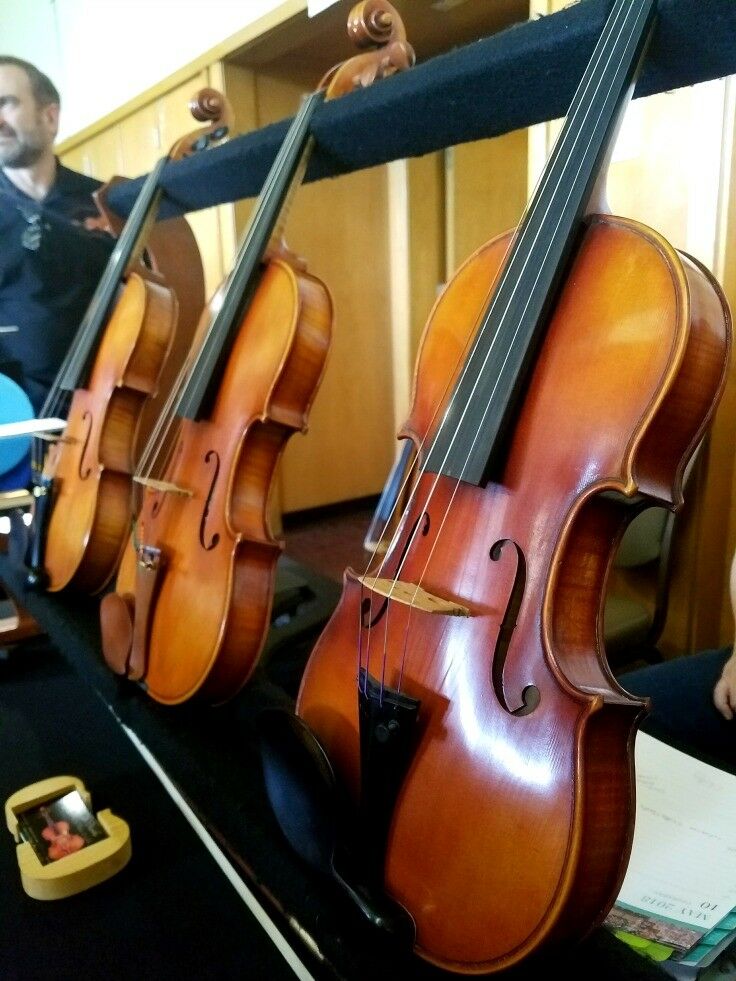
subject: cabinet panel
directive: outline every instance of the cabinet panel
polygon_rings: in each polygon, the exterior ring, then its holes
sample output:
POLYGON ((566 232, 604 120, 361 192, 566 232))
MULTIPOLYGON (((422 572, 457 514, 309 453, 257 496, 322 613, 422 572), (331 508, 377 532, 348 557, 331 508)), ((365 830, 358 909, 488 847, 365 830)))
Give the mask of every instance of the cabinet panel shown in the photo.
POLYGON ((112 176, 124 173, 123 155, 119 127, 112 127, 111 129, 103 131, 66 153, 62 159, 66 166, 103 181, 109 180, 112 176))
POLYGON ((464 260, 485 242, 517 225, 524 211, 527 200, 527 130, 518 130, 496 138, 460 145, 446 151, 448 180, 447 195, 448 244, 447 261, 447 274, 451 275, 464 260))
POLYGON ((84 144, 79 144, 71 149, 59 154, 59 158, 66 167, 81 173, 89 173, 85 168, 86 164, 84 144))
POLYGON ((139 109, 121 121, 116 128, 119 132, 122 149, 123 174, 131 178, 148 173, 152 167, 162 154, 162 143, 160 138, 158 113, 156 104, 152 103, 139 109))

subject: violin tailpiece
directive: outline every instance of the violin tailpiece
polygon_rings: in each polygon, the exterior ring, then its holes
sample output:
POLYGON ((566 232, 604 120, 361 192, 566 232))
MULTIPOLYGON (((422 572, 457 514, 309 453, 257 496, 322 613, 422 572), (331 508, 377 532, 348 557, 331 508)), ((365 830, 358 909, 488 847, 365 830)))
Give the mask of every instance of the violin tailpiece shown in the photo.
POLYGON ((135 590, 136 600, 133 621, 132 642, 127 673, 129 679, 138 681, 145 676, 147 665, 148 641, 155 603, 165 565, 161 550, 148 546, 141 546, 138 553, 138 560, 136 566, 136 585, 135 590))

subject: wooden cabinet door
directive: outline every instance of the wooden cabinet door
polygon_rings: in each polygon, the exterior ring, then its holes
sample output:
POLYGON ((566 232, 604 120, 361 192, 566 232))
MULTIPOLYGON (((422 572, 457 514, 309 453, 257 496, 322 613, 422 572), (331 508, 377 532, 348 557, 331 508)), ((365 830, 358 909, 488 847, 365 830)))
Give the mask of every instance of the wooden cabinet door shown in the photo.
POLYGON ((114 176, 124 173, 124 165, 120 132, 118 126, 114 126, 97 134, 63 154, 61 159, 65 166, 77 171, 96 178, 104 182, 114 176))

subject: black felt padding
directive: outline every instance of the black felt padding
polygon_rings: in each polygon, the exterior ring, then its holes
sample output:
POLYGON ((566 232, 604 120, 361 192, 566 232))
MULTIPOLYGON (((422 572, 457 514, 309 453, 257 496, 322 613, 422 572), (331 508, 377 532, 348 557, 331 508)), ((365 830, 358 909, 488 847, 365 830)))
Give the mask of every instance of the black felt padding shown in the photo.
POLYGON ((0 845, 0 977, 5 981, 92 978, 137 979, 150 978, 294 978, 294 974, 230 884, 100 698, 77 675, 57 651, 34 644, 34 649, 16 653, 0 670, 0 797, 3 802, 20 787, 57 774, 79 776, 91 792, 94 810, 108 807, 130 824, 133 853, 130 863, 113 878, 71 898, 49 902, 34 900, 22 891, 13 840, 3 827, 0 845))
MULTIPOLYGON (((306 176, 307 182, 503 133, 565 115, 611 6, 611 0, 584 0, 557 13, 524 23, 422 63, 404 73, 320 106, 312 123, 316 145, 306 176)), ((736 73, 736 4, 731 0, 660 0, 658 21, 636 91, 637 98, 736 73)), ((165 166, 162 182, 165 194, 161 217, 255 196, 259 191, 286 132, 287 120, 239 137, 211 151, 165 166)), ((142 177, 113 187, 108 196, 110 207, 127 216, 142 185, 142 177)))

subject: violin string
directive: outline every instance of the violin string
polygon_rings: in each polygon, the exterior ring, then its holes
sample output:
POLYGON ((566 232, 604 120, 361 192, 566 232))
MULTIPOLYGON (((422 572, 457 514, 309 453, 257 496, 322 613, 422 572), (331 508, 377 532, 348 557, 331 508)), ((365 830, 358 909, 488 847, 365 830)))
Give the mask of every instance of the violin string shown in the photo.
MULTIPOLYGON (((619 17, 621 11, 625 9, 625 1, 621 0, 618 8, 615 13, 609 16, 609 22, 606 27, 607 33, 604 44, 599 46, 599 51, 595 59, 595 63, 591 62, 591 69, 597 69, 602 59, 606 56, 606 69, 610 63, 617 45, 625 29, 626 16, 624 19, 624 24, 620 26, 617 34, 615 40, 613 40, 619 17), (607 45, 613 49, 606 55, 607 45)), ((550 158, 550 162, 545 170, 545 174, 541 182, 539 191, 535 195, 533 200, 536 207, 539 206, 540 197, 545 185, 551 178, 552 166, 554 162, 562 153, 565 149, 570 159, 582 132, 582 128, 578 130, 572 145, 568 150, 565 145, 566 139, 569 143, 569 135, 572 131, 572 127, 568 124, 550 158)), ((414 595, 410 604, 410 618, 415 604, 415 600, 418 593, 419 587, 423 579, 432 556, 436 548, 439 537, 444 527, 446 519, 461 481, 462 477, 457 480, 456 485, 447 508, 446 513, 435 536, 435 540, 421 575, 419 581, 416 585, 414 595)), ((586 83, 576 95, 575 101, 584 107, 583 124, 587 119, 584 117, 589 117, 591 113, 591 105, 582 103, 588 88, 593 80, 593 73, 591 70, 590 76, 586 83)), ((405 549, 397 571, 394 576, 394 583, 389 594, 393 593, 394 587, 398 582, 398 578, 402 568, 409 554, 411 541, 405 549)), ((441 465, 438 474, 436 474, 432 485, 427 494, 427 507, 438 485, 442 469, 441 465)), ((508 311, 510 304, 510 300, 499 321, 499 328, 491 343, 491 350, 500 334, 500 327, 508 311)), ((504 280, 509 274, 508 265, 500 282, 493 293, 496 298, 504 280)), ((597 81, 593 99, 587 101, 592 102, 600 88, 605 74, 605 69, 597 81)), ((580 113, 580 108, 576 106, 569 116, 569 123, 580 113)), ((554 190, 552 196, 548 203, 545 213, 545 217, 554 202, 554 190)), ((400 677, 403 677, 403 662, 405 657, 406 645, 404 645, 404 653, 402 657, 400 672, 400 677)), ((419 479, 417 479, 412 497, 415 497, 418 492, 419 483, 419 479)), ((524 266, 525 268, 530 259, 531 248, 530 246, 524 266)), ((468 370, 468 361, 466 361, 461 376, 468 370)), ((541 225, 532 243, 532 248, 538 237, 541 227, 541 225)), ((472 444, 473 446, 480 435, 480 427, 472 444)), ((453 445, 458 430, 456 429, 450 447, 453 445)), ((516 243, 520 244, 523 238, 523 231, 516 243)), ((387 657, 387 651, 385 647, 383 655, 385 661, 387 657)), ((519 286, 515 285, 512 292, 512 297, 519 286)), ((426 465, 422 470, 419 476, 421 478, 426 469, 426 465)), ((412 534, 416 535, 419 525, 418 523, 416 528, 412 534)), ((519 325, 517 327, 514 337, 518 336, 519 325)), ((405 630, 405 637, 408 632, 408 621, 405 630)), ((490 355, 490 349, 486 356, 485 363, 490 355)), ((598 120, 602 114, 602 108, 599 112, 598 120)), ((480 338, 476 338, 476 347, 479 342, 480 338)), ((389 611, 387 609, 385 617, 388 618, 389 611)), ((492 307, 486 321, 490 318, 492 307)), ((463 413, 463 416, 467 410, 467 404, 463 413)), ((387 624, 384 631, 387 633, 387 624)), ((577 170, 579 174, 580 166, 577 170)))
MULTIPOLYGON (((205 149, 222 144, 226 134, 219 139, 211 140, 211 135, 220 124, 225 111, 225 105, 218 104, 217 109, 211 114, 209 124, 184 135, 174 142, 164 159, 164 163, 173 162, 198 153, 205 149)), ((166 423, 171 404, 181 382, 183 372, 189 358, 185 358, 174 385, 170 389, 162 410, 158 413, 156 422, 136 466, 135 476, 139 477, 145 473, 148 459, 158 443, 158 437, 166 423)), ((146 225, 153 225, 154 209, 153 204, 146 218, 146 225)), ((159 182, 159 188, 155 203, 155 212, 158 212, 161 191, 159 182)), ((163 169, 163 164, 159 163, 160 173, 163 169)))
MULTIPOLYGON (((243 236, 234 268, 223 283, 222 298, 217 311, 203 331, 201 342, 197 346, 194 357, 186 359, 173 386, 159 421, 144 451, 141 462, 135 475, 148 479, 154 471, 162 478, 167 474, 178 445, 183 421, 178 414, 189 381, 198 371, 206 370, 207 345, 218 325, 218 317, 232 284, 234 271, 244 258, 254 229, 262 217, 267 199, 278 182, 279 173, 275 165, 267 176, 252 217, 243 236)), ((298 138, 298 132, 290 130, 279 152, 279 157, 284 158, 298 138)))
MULTIPOLYGON (((169 390, 165 403, 157 416, 155 424, 147 439, 146 444, 136 466, 135 477, 149 477, 154 467, 161 448, 166 445, 161 433, 166 427, 167 433, 171 423, 171 407, 182 384, 189 361, 188 356, 179 371, 176 380, 169 390), (150 460, 150 469, 146 472, 150 460)), ((213 141, 210 136, 221 121, 225 108, 222 104, 207 126, 195 130, 179 138, 172 146, 166 158, 166 162, 176 161, 222 143, 226 136, 213 141)))
POLYGON ((307 167, 314 148, 315 142, 314 136, 310 133, 307 138, 301 159, 281 209, 271 237, 273 241, 280 243, 283 237, 285 227, 296 197, 297 191, 303 182, 307 167))
MULTIPOLYGON (((146 444, 136 466, 135 477, 150 476, 163 441, 158 442, 164 427, 169 428, 171 407, 183 381, 184 374, 190 358, 186 356, 174 383, 170 388, 165 403, 157 416, 155 424, 147 439, 146 444), (146 473, 148 462, 151 457, 150 470, 146 473)), ((222 118, 225 108, 221 105, 207 126, 195 130, 179 138, 172 146, 165 161, 177 161, 223 142, 224 138, 213 140, 209 137, 222 118)))
MULTIPOLYGON (((270 195, 279 184, 282 178, 282 173, 292 149, 304 140, 304 153, 311 149, 309 125, 305 129, 301 121, 311 115, 311 107, 317 96, 324 97, 319 91, 310 95, 303 103, 279 150, 269 175, 267 192, 262 192, 260 196, 246 235, 244 246, 236 264, 236 269, 241 265, 240 258, 245 259, 251 240, 255 238, 260 226, 266 219, 267 210, 271 206, 270 195)), ((216 345, 203 344, 198 360, 202 366, 197 368, 206 377, 213 371, 220 353, 216 345)))
MULTIPOLYGON (((439 528, 436 534, 435 539, 423 568, 419 581, 421 583, 426 573, 451 509, 462 480, 465 467, 457 480, 449 501, 445 509, 445 513, 439 528)), ((489 406, 485 407, 481 420, 471 444, 471 450, 476 444, 482 431, 484 422, 489 410, 489 406)), ((508 360, 511 349, 520 329, 521 321, 530 301, 528 296, 527 302, 518 320, 518 324, 513 336, 505 359, 508 360)), ((604 115, 602 107, 596 120, 596 125, 604 115)), ((619 33, 617 40, 623 35, 626 25, 624 24, 619 33)), ((638 33, 635 27, 630 34, 631 39, 638 33)), ((582 161, 575 175, 577 179, 582 168, 582 161)), ((556 232, 562 221, 561 215, 554 230, 556 232)), ((439 479, 439 475, 435 480, 432 490, 437 486, 439 479)), ((482 368, 486 364, 490 353, 486 355, 482 368)), ((541 272, 538 270, 537 276, 534 283, 535 286, 541 272)), ((403 677, 403 663, 402 663, 400 675, 403 677)), ((592 134, 588 143, 588 146, 592 140, 592 134)), ((505 360, 502 366, 502 371, 506 361, 505 360)), ((412 602, 412 612, 413 610, 413 600, 412 602)), ((495 394, 495 387, 493 391, 495 394)))
MULTIPOLYGON (((135 480, 143 484, 152 478, 157 478, 163 479, 167 471, 171 456, 177 443, 178 435, 182 420, 177 418, 171 407, 174 398, 170 397, 166 410, 165 430, 163 425, 159 426, 154 433, 155 443, 148 442, 146 448, 148 454, 145 466, 139 465, 136 471, 135 480), (148 450, 153 444, 155 448, 155 452, 148 450)), ((181 372, 175 390, 181 383, 182 376, 181 372)), ((183 376, 184 381, 187 376, 183 376)))
POLYGON ((138 524, 137 516, 141 513, 146 490, 145 482, 155 471, 158 463, 158 475, 163 476, 167 466, 167 460, 174 451, 178 442, 179 432, 174 430, 173 402, 186 376, 187 359, 185 359, 152 431, 148 438, 134 473, 132 483, 132 492, 134 496, 134 505, 131 509, 131 530, 134 537, 134 546, 137 552, 139 543, 136 536, 138 524), (159 464, 162 454, 165 454, 164 462, 159 464))
MULTIPOLYGON (((374 572, 377 577, 383 570, 384 564, 398 543, 402 530, 401 523, 392 526, 392 522, 403 501, 419 467, 419 461, 433 427, 434 422, 441 410, 448 392, 452 388, 453 377, 449 376, 443 390, 437 400, 423 435, 414 441, 415 454, 402 479, 398 490, 380 535, 375 543, 365 564, 362 580, 367 577, 380 551, 385 555, 374 572), (382 548, 387 532, 393 526, 388 543, 382 548)), ((489 286, 479 307, 473 329, 469 333, 458 362, 459 363, 473 347, 474 341, 479 325, 484 318, 495 286, 495 280, 489 286)), ((365 671, 367 676, 370 666, 370 638, 371 632, 369 628, 366 649, 366 658, 365 671)), ((368 589, 361 580, 360 587, 360 601, 362 610, 368 589)), ((409 513, 416 489, 414 485, 414 489, 403 508, 404 513, 409 513)), ((358 648, 358 677, 363 666, 362 645, 358 648)), ((513 246, 516 236, 514 232, 505 252, 501 265, 513 246)), ((410 547, 413 537, 411 535, 406 547, 410 547)), ((429 321, 433 318, 430 312, 429 321)))
MULTIPOLYGON (((520 331, 522 321, 531 301, 531 293, 538 282, 541 274, 541 262, 537 269, 537 274, 533 282, 525 304, 517 319, 517 324, 507 348, 506 355, 499 371, 499 376, 501 375, 510 355, 520 331)), ((479 425, 476 429, 475 435, 471 443, 471 451, 480 438, 483 428, 483 424, 491 408, 490 403, 498 385, 498 379, 495 386, 491 393, 491 399, 484 409, 479 425)), ((585 153, 589 150, 594 135, 594 131, 590 136, 586 145, 580 162, 574 176, 573 187, 578 179, 583 166, 585 153)), ((478 379, 475 386, 471 391, 471 397, 474 392, 483 369, 487 364, 490 357, 491 350, 489 349, 478 372, 478 379)), ((553 238, 559 229, 562 222, 562 215, 561 212, 550 236, 553 238)), ((638 28, 634 27, 631 32, 627 41, 627 45, 633 37, 638 36, 640 32, 638 28)), ((603 117, 603 108, 602 106, 595 120, 594 130, 603 117)), ((510 300, 502 315, 502 319, 506 316, 511 305, 510 300)), ((621 28, 618 36, 619 40, 626 28, 626 23, 621 28)), ((550 200, 546 214, 550 211, 553 202, 550 200)), ((573 193, 569 194, 566 202, 570 200, 573 193)), ((545 258, 552 250, 548 248, 545 258)), ((529 257, 526 258, 525 267, 529 261, 529 257)), ((458 479, 458 484, 462 479, 462 474, 458 479)), ((467 412, 467 404, 463 412, 467 412)), ((496 339, 494 336, 494 344, 496 339)))
MULTIPOLYGON (((156 428, 159 438, 157 443, 151 442, 146 449, 146 465, 154 466, 164 445, 170 445, 169 432, 177 420, 177 412, 180 406, 186 384, 193 375, 199 371, 208 341, 216 328, 218 315, 223 305, 225 296, 233 277, 231 272, 225 282, 217 312, 211 317, 193 358, 186 359, 180 371, 175 385, 167 401, 168 412, 165 424, 156 428)), ((275 184, 275 176, 272 171, 268 176, 255 207, 253 216, 241 240, 236 266, 244 256, 251 231, 262 210, 262 202, 275 184)))
MULTIPOLYGON (((493 294, 498 292, 503 285, 509 273, 504 264, 509 254, 520 239, 519 230, 527 217, 532 218, 532 207, 539 199, 551 177, 552 166, 561 154, 564 139, 570 135, 569 127, 561 136, 551 155, 547 165, 536 186, 530 202, 523 213, 516 231, 510 241, 500 265, 501 271, 497 286, 492 282, 484 296, 489 301, 493 294)), ((457 379, 458 385, 469 369, 469 362, 481 339, 477 330, 470 332, 463 351, 463 355, 471 347, 471 355, 463 361, 463 368, 457 379)), ((491 312, 487 307, 481 309, 476 319, 476 324, 489 317, 491 312)), ((432 423, 441 409, 442 399, 434 410, 429 424, 426 428, 427 434, 432 428, 432 423)), ((417 463, 416 459, 413 466, 405 478, 401 490, 403 494, 417 463)), ((369 565, 375 560, 383 539, 383 535, 371 554, 369 565)), ((388 525, 402 498, 399 493, 386 525, 388 525)), ((427 439, 426 433, 418 444, 417 459, 427 439)), ((386 550, 387 554, 396 544, 397 531, 386 550)), ((445 394, 452 385, 452 377, 445 386, 445 394)), ((450 412, 451 406, 446 410, 445 415, 450 412)), ((575 93, 578 98, 580 93, 575 93)), ((495 343, 496 337, 491 343, 495 343)))
POLYGON ((169 393, 167 400, 157 423, 146 445, 136 472, 136 477, 144 481, 154 476, 163 479, 167 472, 178 443, 183 420, 177 414, 186 384, 196 368, 197 358, 213 327, 215 317, 211 317, 199 343, 195 340, 195 355, 186 358, 169 393))
MULTIPOLYGON (((174 383, 170 388, 168 396, 151 434, 148 439, 136 469, 136 477, 149 478, 153 473, 163 448, 166 443, 175 420, 174 415, 174 406, 189 375, 191 358, 191 351, 181 365, 174 383)), ((163 472, 159 466, 158 472, 160 476, 163 472)), ((196 332, 194 344, 197 345, 196 332)))
MULTIPOLYGON (((145 184, 140 196, 136 201, 128 221, 114 247, 92 298, 82 319, 78 332, 63 359, 41 409, 40 418, 48 419, 58 416, 66 419, 70 411, 74 393, 66 390, 62 383, 74 366, 76 371, 81 369, 81 351, 88 349, 89 343, 101 329, 97 307, 110 292, 112 288, 125 272, 120 270, 121 257, 127 249, 131 239, 135 241, 146 214, 158 206, 158 197, 148 198, 145 184)), ((32 469, 39 473, 43 470, 45 451, 44 440, 34 436, 32 444, 32 469)), ((163 163, 159 161, 154 169, 159 173, 163 163)))
MULTIPOLYGON (((92 371, 104 336, 102 329, 108 330, 119 302, 116 298, 117 291, 142 256, 143 242, 156 218, 162 194, 161 177, 165 164, 171 160, 180 158, 182 153, 193 153, 192 140, 195 133, 186 138, 178 141, 167 154, 158 161, 146 179, 126 223, 111 252, 102 275, 83 317, 73 342, 68 348, 41 409, 41 418, 59 417, 69 420, 76 390, 67 390, 63 385, 64 379, 81 374, 85 352, 92 352, 97 341, 97 352, 94 356, 92 371)), ((45 441, 37 436, 31 439, 31 470, 34 484, 38 484, 45 473, 53 479, 59 458, 50 456, 45 441), (47 460, 54 465, 47 467, 47 460)), ((207 127, 196 132, 199 137, 210 132, 218 120, 214 119, 207 127)), ((54 446, 61 446, 69 437, 63 434, 54 446)), ((200 147, 210 146, 211 142, 207 139, 200 147)), ((132 493, 137 496, 136 488, 133 484, 132 493)))
MULTIPOLYGON (((547 166, 538 182, 531 200, 522 217, 515 233, 508 246, 502 263, 503 271, 496 287, 492 284, 486 294, 486 299, 493 293, 496 297, 510 273, 508 266, 503 266, 509 254, 516 244, 520 245, 523 233, 518 233, 527 218, 531 221, 535 207, 539 207, 541 196, 550 180, 553 168, 557 160, 565 150, 571 156, 580 133, 568 150, 565 143, 570 141, 571 127, 567 126, 556 143, 547 166)), ((584 111, 584 117, 589 114, 589 102, 586 98, 588 89, 594 79, 592 71, 585 70, 589 77, 575 94, 569 115, 570 122, 580 113, 581 107, 584 111)), ((619 12, 625 8, 625 0, 621 0, 618 11, 614 14, 609 15, 609 22, 606 26, 613 24, 604 44, 591 60, 591 66, 597 69, 605 53, 606 45, 612 39, 615 26, 614 15, 617 19, 619 12)), ((481 339, 479 331, 475 330, 469 337, 464 349, 464 353, 471 346, 471 352, 464 362, 462 370, 456 384, 456 390, 469 368, 470 360, 481 339)), ((380 574, 386 561, 390 557, 398 539, 401 528, 400 523, 395 530, 376 575, 380 574)), ((412 477, 412 471, 415 471, 420 452, 427 438, 426 434, 420 443, 415 464, 405 478, 402 487, 402 492, 412 477)), ((427 467, 423 467, 420 471, 414 486, 414 492, 411 496, 404 511, 408 513, 418 490, 419 481, 427 467)), ((412 534, 403 551, 404 558, 408 557, 410 549, 419 527, 418 522, 412 534)), ((476 324, 485 318, 486 322, 490 317, 493 310, 493 305, 488 309, 482 309, 476 320, 476 324)), ((394 575, 394 581, 388 598, 390 599, 404 563, 403 559, 394 575)), ((429 433, 442 403, 440 399, 425 432, 429 433)), ((368 662, 366 666, 366 677, 369 669, 370 647, 370 629, 366 647, 368 662)), ((398 495, 389 517, 389 522, 397 509, 402 498, 398 495)), ((368 563, 369 568, 377 554, 381 541, 379 540, 368 563)), ((437 483, 438 477, 427 495, 427 504, 431 498, 437 483)), ((364 600, 365 587, 361 582, 361 611, 364 600)), ((499 331, 492 341, 490 353, 500 333, 500 323, 499 331)), ((621 30, 612 44, 614 50, 622 31, 621 30)), ((606 63, 607 69, 614 51, 610 51, 606 63)), ((453 382, 451 378, 445 387, 445 394, 453 382)), ((593 98, 600 88, 600 79, 596 86, 593 98)), ((450 413, 452 406, 451 402, 445 413, 445 417, 450 413)), ((384 662, 387 655, 384 647, 384 662)), ((358 667, 363 666, 360 660, 358 667)), ((548 213, 551 201, 547 208, 548 213)), ((388 619, 388 610, 385 618, 388 619)))
MULTIPOLYGON (((63 389, 61 385, 61 380, 70 369, 75 360, 77 347, 76 340, 68 349, 41 408, 39 419, 66 418, 71 402, 72 394, 63 389)), ((46 446, 45 440, 35 435, 32 440, 32 470, 40 474, 43 468, 46 446)), ((109 276, 109 265, 104 272, 109 276)), ((84 332, 85 337, 89 328, 87 327, 84 332)), ((64 438, 62 433, 60 440, 64 438)))

